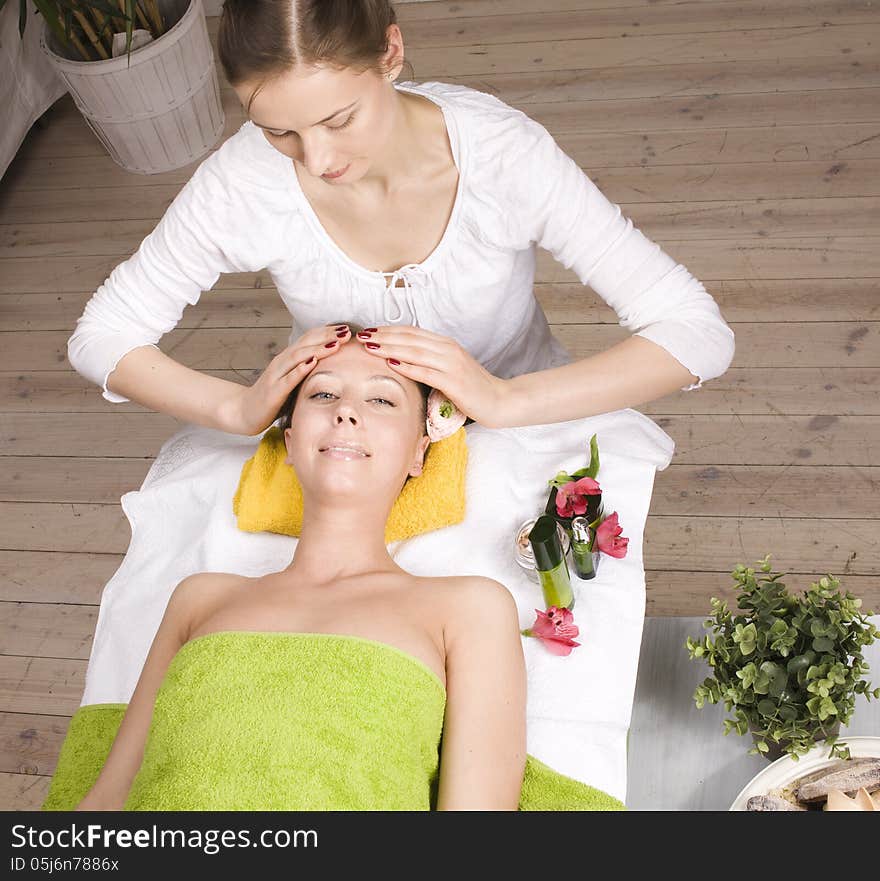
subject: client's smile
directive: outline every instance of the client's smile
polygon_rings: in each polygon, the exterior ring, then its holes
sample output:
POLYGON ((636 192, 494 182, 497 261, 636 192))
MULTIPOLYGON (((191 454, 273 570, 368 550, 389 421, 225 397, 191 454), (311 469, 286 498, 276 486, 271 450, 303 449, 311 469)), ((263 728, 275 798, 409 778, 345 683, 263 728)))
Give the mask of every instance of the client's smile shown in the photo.
POLYGON ((324 453, 333 458, 346 459, 365 458, 370 456, 362 446, 356 444, 341 443, 337 444, 333 444, 323 448, 319 448, 319 452, 324 453))

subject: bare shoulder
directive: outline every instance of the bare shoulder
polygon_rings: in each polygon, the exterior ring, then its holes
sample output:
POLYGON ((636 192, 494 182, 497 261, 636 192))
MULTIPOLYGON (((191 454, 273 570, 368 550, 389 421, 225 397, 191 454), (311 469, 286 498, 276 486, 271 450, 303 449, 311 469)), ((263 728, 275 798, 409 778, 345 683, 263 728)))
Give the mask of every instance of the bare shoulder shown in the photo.
POLYGON ((518 610, 514 597, 504 584, 494 579, 482 576, 460 576, 449 579, 448 602, 446 606, 446 623, 444 629, 447 637, 452 636, 512 629, 518 633, 518 610))
POLYGON ((169 612, 185 622, 188 628, 204 618, 213 608, 222 603, 233 592, 239 590, 245 583, 255 580, 244 576, 228 573, 205 572, 190 575, 181 580, 175 588, 168 603, 169 612))

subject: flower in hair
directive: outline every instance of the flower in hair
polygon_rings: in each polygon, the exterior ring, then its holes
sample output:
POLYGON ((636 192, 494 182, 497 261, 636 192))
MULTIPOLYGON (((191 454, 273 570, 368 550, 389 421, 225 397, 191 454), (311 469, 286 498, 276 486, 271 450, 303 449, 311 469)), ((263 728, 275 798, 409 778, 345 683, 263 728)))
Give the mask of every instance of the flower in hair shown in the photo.
POLYGON ((438 389, 434 388, 430 392, 427 403, 427 414, 426 423, 427 433, 432 442, 441 440, 454 434, 460 427, 464 425, 467 417, 438 389))

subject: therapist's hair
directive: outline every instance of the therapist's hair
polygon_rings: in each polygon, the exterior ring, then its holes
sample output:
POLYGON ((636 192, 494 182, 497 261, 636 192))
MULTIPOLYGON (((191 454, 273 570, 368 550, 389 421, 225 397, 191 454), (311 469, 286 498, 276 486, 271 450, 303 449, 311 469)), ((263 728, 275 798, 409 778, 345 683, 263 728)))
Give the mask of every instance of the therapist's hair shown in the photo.
POLYGON ((217 38, 218 56, 228 81, 233 87, 249 81, 258 81, 259 85, 249 100, 247 110, 264 82, 302 65, 325 65, 341 69, 350 67, 362 72, 371 69, 383 77, 389 72, 379 62, 388 47, 387 28, 397 22, 396 12, 389 0, 224 0, 217 38))
MULTIPOLYGON (((290 392, 275 418, 274 423, 283 431, 291 426, 293 413, 300 388, 305 380, 303 380, 290 392)), ((427 403, 432 387, 422 382, 416 381, 421 393, 421 408, 420 419, 424 425, 427 418, 427 403)), ((352 341, 363 328, 359 325, 352 322, 341 321, 327 323, 336 325, 346 324, 350 330, 352 341)), ((427 430, 425 426, 425 434, 427 430)))

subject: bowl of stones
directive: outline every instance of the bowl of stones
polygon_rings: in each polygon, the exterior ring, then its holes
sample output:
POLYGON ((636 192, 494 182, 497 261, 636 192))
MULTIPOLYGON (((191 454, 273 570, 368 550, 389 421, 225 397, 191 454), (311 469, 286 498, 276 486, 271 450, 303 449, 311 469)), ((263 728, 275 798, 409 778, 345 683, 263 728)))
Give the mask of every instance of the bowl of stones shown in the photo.
POLYGON ((850 760, 830 757, 831 748, 821 741, 796 761, 788 754, 764 768, 743 788, 731 806, 731 811, 765 811, 880 810, 880 736, 841 736, 839 740, 850 748, 850 760))

